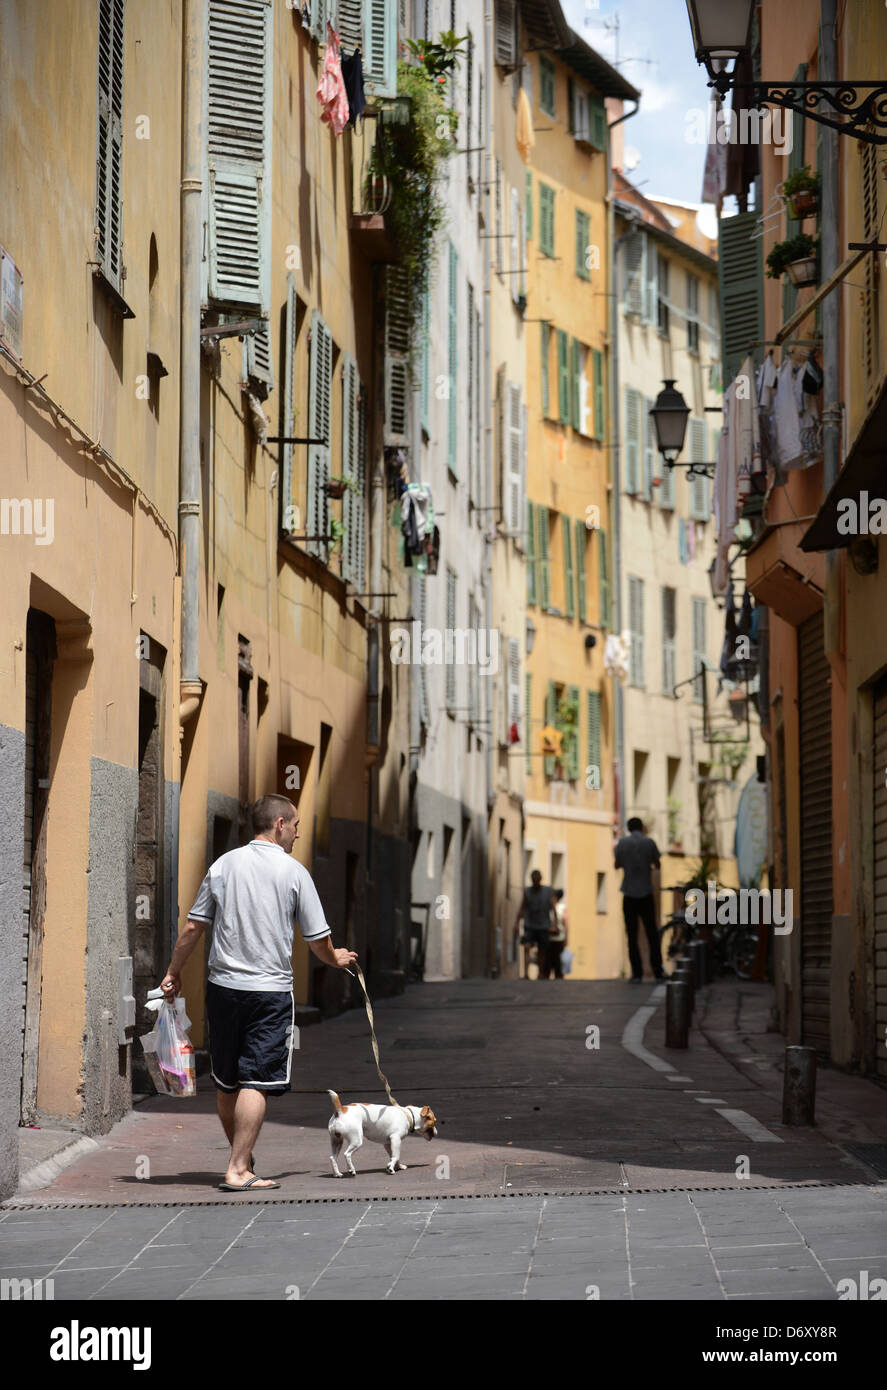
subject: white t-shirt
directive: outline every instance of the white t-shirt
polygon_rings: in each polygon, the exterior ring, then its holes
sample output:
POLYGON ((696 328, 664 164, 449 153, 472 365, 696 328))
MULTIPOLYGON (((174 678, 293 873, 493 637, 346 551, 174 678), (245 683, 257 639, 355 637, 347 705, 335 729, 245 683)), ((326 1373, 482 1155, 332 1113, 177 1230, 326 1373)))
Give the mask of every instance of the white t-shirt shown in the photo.
POLYGON ((292 951, 295 922, 299 923, 305 941, 320 940, 331 932, 310 873, 279 845, 267 840, 255 839, 248 844, 223 855, 209 867, 188 918, 213 924, 213 938, 208 965, 208 979, 219 986, 248 991, 289 992, 292 988, 292 951))

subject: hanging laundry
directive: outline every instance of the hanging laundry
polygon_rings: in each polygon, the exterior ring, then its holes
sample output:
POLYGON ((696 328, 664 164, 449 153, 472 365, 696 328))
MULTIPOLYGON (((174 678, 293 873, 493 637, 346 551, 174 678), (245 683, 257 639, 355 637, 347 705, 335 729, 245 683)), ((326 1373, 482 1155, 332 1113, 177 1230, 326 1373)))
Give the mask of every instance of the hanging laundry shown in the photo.
POLYGON ((420 573, 426 573, 428 568, 426 541, 426 536, 430 537, 433 546, 434 515, 431 491, 427 484, 409 483, 401 498, 401 529, 404 540, 404 567, 413 567, 413 556, 418 557, 415 566, 420 573))
POLYGON ((344 129, 349 117, 348 101, 341 66, 341 53, 339 37, 331 24, 327 21, 327 41, 322 71, 316 94, 322 106, 321 121, 329 125, 335 135, 339 136, 344 129))
POLYGON ((804 390, 805 369, 787 357, 780 368, 772 414, 775 439, 775 465, 781 469, 786 470, 806 468, 818 461, 821 456, 821 423, 815 396, 808 395, 804 390))
POLYGON ((610 633, 606 638, 604 653, 604 663, 605 671, 608 675, 615 676, 623 683, 628 679, 629 667, 630 633, 626 632, 619 636, 610 633))
POLYGON ((733 418, 731 432, 731 441, 735 454, 738 511, 740 516, 745 500, 753 489, 752 475, 761 474, 762 468, 754 363, 750 354, 743 362, 734 384, 736 388, 732 398, 733 418))
POLYGON ((364 78, 361 50, 357 47, 351 57, 342 57, 341 66, 349 109, 348 124, 354 127, 357 120, 362 114, 367 104, 364 87, 364 78))
POLYGON ((735 678, 736 642, 737 628, 733 584, 731 580, 727 586, 725 602, 726 617, 724 638, 719 665, 719 669, 724 677, 731 680, 735 678))
POLYGON ((526 164, 530 163, 531 152, 535 142, 532 113, 528 97, 522 86, 518 94, 515 124, 515 141, 522 160, 526 164))
MULTIPOLYGON (((736 479, 732 467, 734 457, 730 445, 729 434, 730 426, 728 422, 723 427, 719 438, 714 483, 714 509, 716 526, 717 546, 713 579, 713 591, 719 595, 725 591, 729 577, 728 552, 735 535, 735 527, 738 519, 736 505, 736 479)), ((732 411, 726 410, 725 417, 728 421, 732 419, 732 411)), ((725 397, 725 403, 734 388, 732 384, 725 397)))
POLYGON ((431 575, 436 575, 438 571, 440 544, 440 533, 436 524, 430 534, 426 532, 425 542, 426 574, 431 575))

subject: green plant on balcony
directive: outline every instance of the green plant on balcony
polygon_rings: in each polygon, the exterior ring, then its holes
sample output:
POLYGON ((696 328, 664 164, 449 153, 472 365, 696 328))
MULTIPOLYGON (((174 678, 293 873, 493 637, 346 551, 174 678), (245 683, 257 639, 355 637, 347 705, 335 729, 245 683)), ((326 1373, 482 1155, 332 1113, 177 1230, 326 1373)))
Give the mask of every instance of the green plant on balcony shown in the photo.
POLYGON ((821 183, 821 174, 817 171, 811 172, 811 165, 805 165, 790 173, 783 182, 781 195, 791 217, 796 220, 814 213, 818 207, 821 183))
POLYGON ((725 742, 719 746, 717 760, 711 770, 716 773, 723 772, 729 781, 735 781, 736 774, 744 763, 748 752, 748 745, 730 742, 725 742))
MULTIPOLYGON (((433 262, 436 239, 446 220, 446 203, 441 191, 440 166, 454 150, 459 115, 447 106, 445 74, 434 75, 435 64, 443 60, 433 59, 430 70, 424 60, 416 63, 398 62, 398 96, 383 109, 369 167, 370 186, 384 180, 391 192, 387 214, 409 290, 405 307, 412 336, 420 316, 433 262)), ((452 54, 454 64, 460 55, 452 54)))
POLYGON ((330 517, 330 536, 329 549, 331 554, 341 548, 342 542, 347 530, 343 523, 338 518, 330 517))
POLYGON ((577 761, 576 754, 578 747, 579 707, 578 700, 563 696, 559 699, 556 709, 555 727, 562 735, 561 754, 556 758, 555 767, 561 777, 568 777, 571 764, 577 761))
POLYGON ((682 802, 674 797, 667 797, 667 834, 669 846, 673 848, 680 848, 682 843, 680 824, 680 814, 682 807, 682 802))
POLYGON ((467 40, 467 35, 458 38, 453 30, 441 32, 438 41, 406 39, 408 50, 421 62, 430 77, 442 84, 455 69, 462 55, 458 50, 467 40))
POLYGON ((799 233, 798 235, 778 243, 774 246, 767 257, 767 277, 779 280, 787 270, 796 285, 814 284, 817 272, 818 242, 809 233, 799 233))

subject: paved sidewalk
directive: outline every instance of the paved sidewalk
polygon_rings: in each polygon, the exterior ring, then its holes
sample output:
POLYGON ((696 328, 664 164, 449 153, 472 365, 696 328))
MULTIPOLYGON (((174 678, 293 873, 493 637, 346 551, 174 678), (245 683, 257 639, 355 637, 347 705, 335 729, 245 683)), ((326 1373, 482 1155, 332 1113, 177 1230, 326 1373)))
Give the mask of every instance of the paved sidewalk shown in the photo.
POLYGON ((476 1200, 280 1204, 244 1204, 241 1210, 210 1207, 11 1211, 0 1213, 0 1278, 45 1280, 43 1297, 58 1301, 262 1299, 437 1300, 797 1300, 833 1302, 847 1293, 840 1280, 887 1278, 887 1189, 854 1186, 824 1189, 542 1197, 476 1200))
MULTIPOLYGON (((663 990, 614 982, 481 980, 413 986, 403 997, 379 1002, 375 1014, 384 1067, 399 1101, 432 1105, 441 1122, 438 1140, 407 1139, 403 1154, 409 1170, 388 1176, 383 1149, 368 1143, 356 1154, 357 1179, 334 1179, 329 1166, 327 1086, 347 1100, 380 1100, 364 1011, 356 1010, 303 1032, 294 1068, 294 1093, 269 1102, 268 1118, 256 1149, 259 1172, 282 1183, 260 1201, 415 1198, 652 1189, 748 1188, 804 1182, 873 1184, 879 1172, 842 1145, 852 1141, 873 1145, 887 1141, 887 1093, 870 1082, 821 1071, 817 1129, 785 1129, 781 1124, 780 1036, 765 1033, 769 987, 723 983, 700 992, 698 1018, 688 1051, 668 1053, 664 1047, 663 990)), ((140 1105, 93 1148, 42 1187, 11 1199, 11 1205, 74 1203, 155 1204, 245 1204, 251 1195, 224 1195, 217 1188, 226 1164, 226 1145, 215 1111, 215 1093, 205 1077, 195 1101, 157 1097, 140 1105)))

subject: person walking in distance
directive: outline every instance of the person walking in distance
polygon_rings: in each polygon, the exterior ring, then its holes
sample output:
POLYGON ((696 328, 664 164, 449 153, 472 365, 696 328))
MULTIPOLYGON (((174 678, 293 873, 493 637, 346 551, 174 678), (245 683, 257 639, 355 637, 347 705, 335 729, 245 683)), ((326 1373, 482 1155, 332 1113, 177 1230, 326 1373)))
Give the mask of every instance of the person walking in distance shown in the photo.
POLYGON ((544 965, 539 977, 548 978, 552 977, 559 979, 564 978, 561 962, 561 955, 567 944, 568 919, 563 889, 554 889, 554 895, 556 900, 555 907, 557 926, 549 935, 547 942, 544 965))
POLYGON ((651 869, 660 869, 660 856, 658 848, 652 838, 645 835, 642 821, 635 817, 627 822, 628 834, 620 839, 615 850, 615 867, 623 869, 623 910, 633 982, 641 982, 643 974, 642 963, 637 941, 638 917, 643 921, 649 947, 650 963, 656 979, 664 979, 657 928, 651 869))
POLYGON ((551 888, 543 884, 540 870, 534 870, 531 875, 531 886, 524 889, 521 905, 518 911, 515 924, 515 933, 517 935, 522 917, 524 921, 524 931, 520 939, 525 948, 525 977, 528 977, 531 949, 535 944, 537 951, 539 978, 543 978, 549 939, 557 929, 556 898, 551 888))
POLYGON ((210 866, 176 944, 161 990, 170 1001, 181 989, 181 970, 208 925, 213 927, 206 991, 206 1015, 210 1032, 211 1074, 216 1088, 218 1113, 231 1149, 222 1190, 279 1188, 279 1183, 258 1178, 253 1171, 253 1148, 265 1118, 266 1098, 289 1092, 294 1032, 292 957, 294 927, 297 922, 311 951, 324 963, 343 970, 357 960, 356 952, 332 948, 331 935, 312 877, 290 853, 298 836, 299 811, 288 798, 273 794, 260 797, 252 808, 253 840, 223 855, 210 866))

